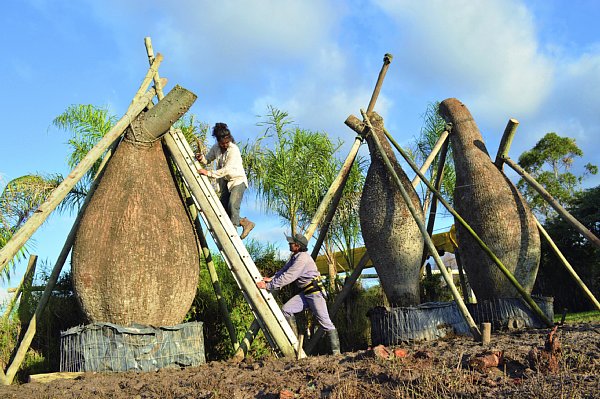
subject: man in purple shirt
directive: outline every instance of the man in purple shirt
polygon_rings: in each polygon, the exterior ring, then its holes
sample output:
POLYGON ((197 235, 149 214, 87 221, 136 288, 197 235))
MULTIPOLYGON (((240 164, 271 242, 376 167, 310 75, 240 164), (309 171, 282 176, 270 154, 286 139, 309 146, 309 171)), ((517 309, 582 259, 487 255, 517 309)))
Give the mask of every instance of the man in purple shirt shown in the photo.
POLYGON ((314 261, 307 251, 308 240, 302 234, 296 234, 292 237, 286 236, 292 256, 288 262, 272 277, 263 277, 262 281, 256 282, 259 289, 276 290, 294 282, 301 292, 294 296, 282 306, 283 315, 297 335, 296 323, 294 314, 302 311, 308 307, 328 337, 331 348, 333 354, 340 354, 340 348, 338 334, 329 316, 325 298, 326 294, 320 281, 320 274, 314 261))

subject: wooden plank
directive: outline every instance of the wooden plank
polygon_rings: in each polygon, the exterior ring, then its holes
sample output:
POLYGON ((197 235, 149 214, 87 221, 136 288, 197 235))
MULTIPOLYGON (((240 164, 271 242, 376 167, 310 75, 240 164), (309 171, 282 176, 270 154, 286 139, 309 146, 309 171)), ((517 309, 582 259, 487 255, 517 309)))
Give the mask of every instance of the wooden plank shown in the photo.
POLYGON ((52 373, 35 374, 28 376, 28 382, 48 383, 56 380, 63 379, 75 379, 85 374, 82 372, 55 372, 52 373))

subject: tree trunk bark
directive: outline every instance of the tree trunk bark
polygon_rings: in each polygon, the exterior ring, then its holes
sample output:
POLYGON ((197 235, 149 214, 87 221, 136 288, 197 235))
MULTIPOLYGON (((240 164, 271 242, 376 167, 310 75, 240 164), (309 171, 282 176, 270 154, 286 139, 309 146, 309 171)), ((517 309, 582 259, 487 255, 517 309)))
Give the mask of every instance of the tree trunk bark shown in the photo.
MULTIPOLYGON (((453 97, 440 103, 440 115, 453 125, 451 136, 456 172, 456 187, 454 195, 454 203, 457 211, 502 262, 524 288, 527 293, 531 292, 537 273, 540 257, 540 240, 533 216, 528 206, 514 185, 501 171, 496 168, 488 153, 478 128, 466 106, 453 97)), ((518 292, 462 225, 457 222, 457 236, 463 265, 467 273, 470 284, 478 300, 506 297, 516 297, 518 292)))
POLYGON ((159 103, 133 122, 111 160, 82 218, 73 247, 72 262, 74 286, 83 310, 91 321, 101 321, 124 325, 136 323, 158 326, 182 323, 194 297, 198 281, 198 268, 199 256, 193 228, 172 176, 159 138, 168 130, 172 123, 187 111, 195 99, 195 95, 177 86, 159 103))
POLYGON ((364 242, 379 276, 383 290, 392 306, 411 306, 419 303, 419 278, 420 262, 424 244, 419 228, 385 166, 384 162, 373 141, 372 134, 377 135, 400 180, 419 212, 421 220, 423 219, 422 207, 419 198, 406 174, 399 165, 383 131, 383 119, 374 112, 369 115, 375 131, 369 132, 366 137, 371 156, 371 161, 362 194, 359 213, 364 242))

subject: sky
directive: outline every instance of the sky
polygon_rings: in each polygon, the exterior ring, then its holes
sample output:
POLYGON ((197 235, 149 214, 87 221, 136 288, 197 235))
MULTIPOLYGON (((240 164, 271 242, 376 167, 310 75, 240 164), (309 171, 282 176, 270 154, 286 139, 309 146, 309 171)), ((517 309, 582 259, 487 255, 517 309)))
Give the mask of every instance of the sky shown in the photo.
MULTIPOLYGON (((148 69, 144 38, 151 37, 155 52, 165 56, 158 72, 169 80, 165 93, 177 83, 199 96, 190 111, 198 120, 211 124, 226 121, 237 141, 253 140, 264 132, 258 125, 271 105, 287 112, 299 127, 326 133, 345 142, 337 155, 344 159, 355 136, 343 123, 350 114, 358 115, 367 106, 386 52, 394 55, 375 109, 384 118, 387 129, 402 146, 418 137, 428 104, 455 96, 468 107, 480 129, 490 154, 494 156, 507 120, 515 117, 520 124, 509 155, 515 159, 549 132, 574 138, 585 155, 573 165, 573 172, 580 173, 585 163, 600 164, 600 31, 597 20, 600 15, 600 3, 593 0, 546 1, 530 0, 348 0, 256 0, 184 1, 92 0, 5 0, 0 15, 0 44, 3 54, 0 71, 6 91, 0 107, 0 190, 11 179, 31 173, 68 175, 66 133, 52 127, 52 120, 72 104, 89 104, 106 107, 119 118, 124 114, 148 69)), ((43 263, 54 264, 75 216, 54 213, 35 235, 31 247, 43 263)), ((251 237, 285 247, 284 233, 290 229, 260 207, 253 193, 247 192, 241 213, 258 223, 251 237)), ((27 263, 16 266, 11 282, 0 281, 0 298, 7 286, 15 286, 27 263)), ((585 180, 585 188, 600 185, 600 175, 585 180)), ((360 154, 369 156, 365 145, 360 154)))

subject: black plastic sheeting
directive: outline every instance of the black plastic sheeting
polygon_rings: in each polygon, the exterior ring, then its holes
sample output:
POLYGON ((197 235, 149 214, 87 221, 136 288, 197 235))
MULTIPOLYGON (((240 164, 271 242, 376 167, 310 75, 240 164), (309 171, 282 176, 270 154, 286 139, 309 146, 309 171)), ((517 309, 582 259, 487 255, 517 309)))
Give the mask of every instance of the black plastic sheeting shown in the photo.
MULTIPOLYGON (((367 315, 370 319, 372 345, 397 345, 405 342, 416 341, 427 341, 439 339, 451 335, 471 335, 470 330, 455 302, 431 302, 412 307, 399 307, 395 308, 379 307, 370 310, 367 315)), ((477 326, 484 322, 491 322, 493 331, 505 329, 513 330, 527 328, 542 328, 546 326, 535 314, 521 298, 501 298, 500 299, 488 300, 475 304, 466 304, 477 326)), ((554 316, 553 307, 553 297, 532 297, 547 317, 552 320, 554 316)))
POLYGON ((60 370, 69 372, 78 371, 154 371, 164 368, 194 366, 205 363, 203 328, 203 322, 191 322, 169 327, 156 327, 141 325, 135 325, 126 327, 108 323, 95 323, 83 326, 74 327, 61 333, 61 349, 60 370))
POLYGON ((382 344, 388 346, 410 341, 423 341, 439 339, 451 334, 470 335, 470 330, 454 302, 430 302, 412 307, 399 307, 395 308, 377 307, 367 312, 371 322, 371 332, 372 346, 382 344))
MULTIPOLYGON (((481 301, 475 304, 467 304, 467 307, 474 320, 478 325, 484 322, 491 322, 492 331, 505 330, 517 330, 525 328, 544 328, 546 326, 521 298, 499 298, 495 299, 481 301)), ((531 297, 550 321, 554 319, 553 301, 553 297, 533 296, 531 297)))

